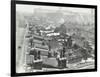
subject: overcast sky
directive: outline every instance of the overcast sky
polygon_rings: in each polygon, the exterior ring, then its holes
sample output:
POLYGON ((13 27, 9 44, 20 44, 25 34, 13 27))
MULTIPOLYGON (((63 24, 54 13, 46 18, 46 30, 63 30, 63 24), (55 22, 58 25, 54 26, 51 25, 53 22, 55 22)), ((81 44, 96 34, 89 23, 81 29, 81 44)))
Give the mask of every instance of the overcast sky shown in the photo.
POLYGON ((33 13, 34 13, 34 9, 37 8, 39 8, 49 10, 55 11, 59 9, 67 11, 76 12, 80 13, 84 13, 91 14, 91 11, 94 11, 94 9, 86 8, 78 8, 74 7, 76 8, 68 7, 59 7, 51 6, 47 6, 33 5, 27 5, 21 4, 17 4, 16 7, 16 11, 20 12, 33 13))

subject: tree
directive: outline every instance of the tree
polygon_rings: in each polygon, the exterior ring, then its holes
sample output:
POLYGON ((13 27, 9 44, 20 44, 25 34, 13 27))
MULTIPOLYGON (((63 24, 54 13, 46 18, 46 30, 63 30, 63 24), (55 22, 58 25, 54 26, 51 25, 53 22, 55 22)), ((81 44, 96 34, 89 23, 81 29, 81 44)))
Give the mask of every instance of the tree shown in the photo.
POLYGON ((71 48, 72 46, 72 40, 71 35, 67 40, 67 48, 71 48))
POLYGON ((87 50, 87 51, 90 55, 91 58, 91 54, 92 48, 89 43, 88 41, 84 41, 84 46, 87 50))
POLYGON ((90 55, 87 50, 88 49, 82 48, 81 49, 82 58, 85 60, 86 63, 86 61, 90 55))
POLYGON ((59 32, 61 34, 66 34, 67 30, 66 32, 66 27, 64 23, 62 24, 58 27, 55 28, 54 32, 59 32))

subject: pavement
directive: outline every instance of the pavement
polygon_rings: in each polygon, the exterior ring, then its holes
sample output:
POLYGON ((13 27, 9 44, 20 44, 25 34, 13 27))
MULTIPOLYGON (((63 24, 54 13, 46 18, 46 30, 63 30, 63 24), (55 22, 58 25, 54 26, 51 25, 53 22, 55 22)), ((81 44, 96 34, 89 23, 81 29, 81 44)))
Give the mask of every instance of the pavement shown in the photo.
POLYGON ((86 62, 84 63, 77 63, 76 65, 74 64, 70 64, 66 65, 69 67, 67 68, 62 69, 54 68, 49 66, 41 68, 43 69, 41 70, 32 69, 31 71, 30 70, 26 72, 44 72, 45 70, 45 72, 48 71, 56 71, 69 70, 73 70, 86 69, 93 69, 94 67, 94 62, 86 62))

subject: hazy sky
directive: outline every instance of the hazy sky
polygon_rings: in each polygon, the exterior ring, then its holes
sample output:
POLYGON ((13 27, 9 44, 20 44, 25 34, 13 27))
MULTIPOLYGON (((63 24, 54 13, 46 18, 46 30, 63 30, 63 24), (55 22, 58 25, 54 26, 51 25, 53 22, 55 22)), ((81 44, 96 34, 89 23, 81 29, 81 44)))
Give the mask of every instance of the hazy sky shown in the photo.
POLYGON ((55 11, 59 9, 67 11, 76 12, 81 13, 85 13, 90 14, 92 10, 93 11, 95 9, 83 8, 79 8, 65 7, 59 7, 51 6, 47 6, 33 5, 27 5, 21 4, 17 4, 16 7, 16 11, 20 12, 33 13, 34 13, 34 9, 37 8, 39 8, 49 10, 55 11))

